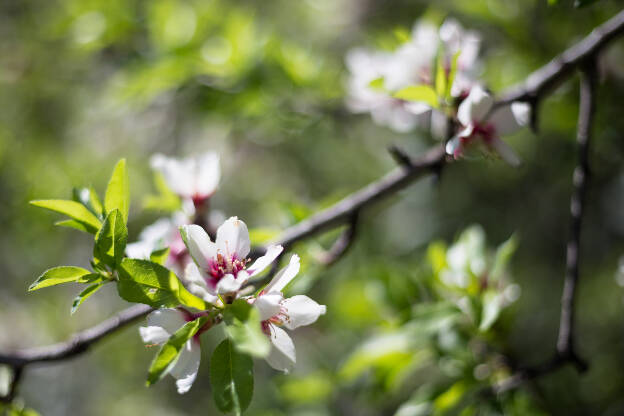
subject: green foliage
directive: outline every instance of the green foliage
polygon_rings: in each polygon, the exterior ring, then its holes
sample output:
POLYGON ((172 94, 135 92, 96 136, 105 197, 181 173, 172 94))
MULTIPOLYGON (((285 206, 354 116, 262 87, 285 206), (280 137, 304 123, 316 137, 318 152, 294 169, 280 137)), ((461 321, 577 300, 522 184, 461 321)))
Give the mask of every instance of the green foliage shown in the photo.
POLYGON ((94 255, 94 259, 105 264, 113 269, 117 267, 123 258, 127 241, 128 233, 125 222, 120 211, 117 208, 109 212, 101 228, 95 236, 94 255))
POLYGON ((202 326, 209 322, 210 317, 204 316, 189 322, 176 331, 162 347, 153 360, 148 371, 147 384, 149 386, 157 382, 173 368, 185 344, 200 330, 202 326))
POLYGON ((125 258, 121 261, 118 271, 119 282, 117 286, 119 295, 129 302, 143 303, 155 307, 174 307, 183 305, 200 310, 209 309, 209 305, 188 291, 173 272, 161 265, 147 260, 125 258))
POLYGON ((164 265, 169 255, 170 250, 169 247, 165 247, 165 248, 153 251, 150 255, 150 261, 160 264, 160 265, 164 265))
POLYGON ((210 377, 214 401, 220 410, 227 413, 232 412, 236 415, 241 415, 246 410, 250 403, 253 393, 254 380, 253 375, 253 362, 251 357, 238 351, 235 347, 230 339, 224 339, 216 348, 211 356, 210 377))
POLYGON ((225 309, 223 315, 226 326, 226 333, 233 343, 235 348, 240 352, 246 354, 259 358, 263 358, 268 355, 271 347, 270 341, 262 331, 260 318, 258 310, 243 299, 236 300, 225 309))
POLYGON ((126 168, 126 159, 121 159, 115 166, 106 190, 104 202, 104 211, 107 215, 117 209, 121 213, 124 223, 127 223, 129 210, 129 185, 128 176, 126 168))
POLYGON ((404 100, 412 102, 421 102, 426 104, 434 108, 438 108, 440 104, 439 105, 439 100, 438 95, 434 89, 431 86, 422 84, 424 85, 415 85, 406 87, 394 93, 393 97, 404 100))
MULTIPOLYGON (((101 226, 100 220, 82 204, 78 202, 70 200, 37 200, 29 202, 35 206, 40 207, 66 215, 73 219, 89 232, 95 234, 101 226)), ((67 225, 65 222, 61 225, 67 225)))
POLYGON ((94 273, 82 268, 73 266, 59 266, 47 270, 29 287, 29 291, 37 290, 43 288, 60 284, 73 282, 78 283, 91 283, 101 279, 101 275, 94 273))
POLYGON ((80 293, 73 301, 71 310, 71 314, 74 314, 82 303, 93 294, 99 290, 106 282, 98 282, 100 283, 95 283, 89 286, 80 293))

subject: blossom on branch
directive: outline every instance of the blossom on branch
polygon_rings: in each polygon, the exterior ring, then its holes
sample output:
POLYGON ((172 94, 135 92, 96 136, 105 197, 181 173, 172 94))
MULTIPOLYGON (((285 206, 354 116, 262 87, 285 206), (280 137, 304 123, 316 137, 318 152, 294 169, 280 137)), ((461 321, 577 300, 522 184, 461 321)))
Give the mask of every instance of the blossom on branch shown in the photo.
POLYGON ((192 200, 197 209, 206 202, 213 194, 217 189, 220 179, 220 167, 219 154, 212 152, 208 152, 203 154, 182 159, 173 158, 158 154, 154 155, 151 159, 151 164, 152 168, 160 172, 163 176, 170 189, 184 199, 192 200))
POLYGON ((247 264, 251 261, 247 258, 250 250, 250 240, 247 225, 236 217, 231 217, 218 228, 215 242, 212 242, 205 230, 201 227, 193 224, 180 226, 180 232, 184 242, 194 262, 188 264, 185 271, 183 280, 191 292, 209 302, 214 303, 220 295, 236 298, 240 289, 248 282, 250 278, 260 273, 274 261, 284 249, 280 246, 270 246, 265 255, 259 258, 248 268, 247 264))
POLYGON ((262 330, 271 339, 272 347, 266 360, 271 367, 289 373, 296 361, 295 347, 291 338, 281 327, 291 330, 314 323, 318 318, 326 312, 326 306, 319 304, 305 295, 297 295, 286 299, 282 292, 287 285, 299 272, 300 265, 298 255, 293 255, 288 265, 278 273, 266 287, 261 291, 257 297, 250 300, 259 312, 262 323, 262 330))
MULTIPOLYGON (((140 335, 146 344, 157 345, 164 345, 174 333, 184 325, 195 318, 191 313, 181 309, 167 309, 159 309, 150 313, 147 318, 148 326, 139 328, 140 335)), ((201 347, 198 333, 184 344, 180 354, 177 358, 175 363, 169 372, 176 380, 177 391, 180 395, 188 392, 196 378, 199 367, 201 355, 201 347)))
POLYGON ((459 105, 457 116, 458 121, 461 125, 459 132, 447 143, 446 148, 447 153, 457 158, 463 155, 466 148, 472 145, 484 145, 486 149, 494 152, 512 166, 520 165, 520 159, 513 150, 500 137, 514 132, 529 123, 530 113, 530 106, 526 103, 515 102, 511 104, 494 108, 494 98, 480 86, 476 86, 471 89, 469 96, 459 105))

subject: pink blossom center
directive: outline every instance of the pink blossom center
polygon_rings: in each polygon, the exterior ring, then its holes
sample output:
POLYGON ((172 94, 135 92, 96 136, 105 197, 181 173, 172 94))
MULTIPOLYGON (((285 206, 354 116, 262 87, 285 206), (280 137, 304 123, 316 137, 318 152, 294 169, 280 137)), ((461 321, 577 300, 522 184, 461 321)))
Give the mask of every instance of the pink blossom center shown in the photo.
POLYGON ((235 278, 239 272, 245 269, 249 259, 238 259, 236 254, 225 256, 219 253, 216 257, 208 261, 208 268, 207 272, 211 278, 208 283, 214 285, 227 274, 232 274, 235 278))

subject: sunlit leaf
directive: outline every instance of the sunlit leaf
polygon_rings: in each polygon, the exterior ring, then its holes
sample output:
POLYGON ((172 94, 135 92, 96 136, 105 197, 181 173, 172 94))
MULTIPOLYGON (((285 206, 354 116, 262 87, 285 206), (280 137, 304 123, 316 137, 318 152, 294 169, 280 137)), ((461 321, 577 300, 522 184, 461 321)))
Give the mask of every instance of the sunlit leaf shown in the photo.
POLYGON ((421 102, 426 104, 434 108, 439 108, 439 103, 438 96, 435 91, 431 86, 425 85, 412 85, 404 88, 393 94, 394 97, 400 99, 407 101, 414 102, 421 102))
POLYGON ((66 215, 80 223, 81 223, 88 232, 95 234, 101 226, 101 222, 95 215, 79 202, 68 200, 34 200, 29 203, 35 206, 40 207, 66 215))
POLYGON ((98 282, 100 283, 95 283, 89 286, 78 295, 73 301, 71 310, 71 314, 75 313, 80 305, 87 299, 101 288, 106 282, 98 282))
POLYGON ((73 282, 78 283, 90 283, 100 278, 100 275, 79 267, 71 266, 61 266, 46 270, 29 288, 29 291, 37 290, 43 288, 60 284, 73 282))
POLYGON ((123 217, 118 209, 113 209, 107 216, 101 228, 96 235, 94 249, 94 257, 113 268, 117 266, 123 257, 127 241, 128 233, 123 217))
POLYGON ((116 165, 114 169, 106 190, 104 203, 105 213, 107 214, 116 209, 118 209, 122 216, 124 223, 127 223, 129 208, 129 184, 125 159, 121 159, 116 165))
POLYGON ((267 356, 270 350, 270 342, 268 338, 261 330, 261 322, 259 313, 256 309, 243 299, 239 299, 230 304, 224 312, 224 320, 226 324, 226 334, 233 340, 236 350, 256 357, 263 358, 267 356))

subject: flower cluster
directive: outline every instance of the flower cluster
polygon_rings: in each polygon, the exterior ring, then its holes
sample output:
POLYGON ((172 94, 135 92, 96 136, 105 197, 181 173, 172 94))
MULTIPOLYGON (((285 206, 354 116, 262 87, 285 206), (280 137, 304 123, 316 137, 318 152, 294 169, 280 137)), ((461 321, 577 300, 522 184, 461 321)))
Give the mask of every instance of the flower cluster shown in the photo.
POLYGON ((417 127, 427 130, 436 138, 447 140, 446 152, 456 158, 465 156, 469 149, 475 148, 498 155, 508 163, 515 166, 520 163, 519 156, 500 138, 528 124, 530 116, 530 106, 525 103, 513 103, 495 107, 493 98, 476 79, 479 67, 478 55, 481 39, 475 32, 465 31, 456 20, 448 19, 438 28, 425 22, 416 23, 413 29, 411 39, 392 52, 355 49, 347 54, 346 63, 350 73, 347 87, 348 91, 347 105, 351 111, 358 113, 369 112, 376 123, 389 127, 398 132, 408 132, 417 127))

